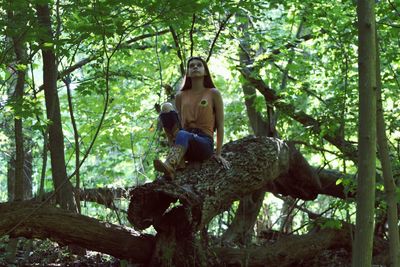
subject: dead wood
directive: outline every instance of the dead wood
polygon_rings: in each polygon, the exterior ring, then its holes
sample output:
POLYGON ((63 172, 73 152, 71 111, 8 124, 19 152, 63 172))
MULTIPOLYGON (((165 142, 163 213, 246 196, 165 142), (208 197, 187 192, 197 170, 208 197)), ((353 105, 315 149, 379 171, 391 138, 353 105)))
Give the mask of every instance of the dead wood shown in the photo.
POLYGON ((200 170, 190 167, 177 173, 177 177, 174 181, 168 182, 161 180, 139 186, 131 191, 131 200, 128 212, 128 218, 135 228, 144 229, 151 225, 162 224, 162 217, 169 206, 179 200, 179 204, 185 206, 188 213, 193 215, 189 219, 199 229, 206 225, 213 217, 230 207, 231 203, 258 190, 263 190, 306 200, 313 200, 320 194, 325 194, 345 198, 344 188, 341 184, 337 185, 335 181, 343 176, 336 172, 319 172, 310 166, 298 150, 293 145, 272 137, 248 137, 226 144, 223 148, 223 156, 232 163, 232 169, 226 170, 211 159, 203 163, 200 170))
POLYGON ((141 235, 134 230, 104 222, 85 216, 74 213, 58 208, 51 206, 41 206, 40 203, 25 201, 24 202, 0 203, 0 236, 8 234, 12 237, 20 237, 46 239, 46 238, 64 245, 74 244, 88 249, 101 252, 123 259, 130 259, 134 262, 141 263, 145 263, 149 261, 154 247, 154 237, 147 235, 141 235))
MULTIPOLYGON (((294 235, 284 236, 277 240, 266 241, 262 246, 245 248, 216 247, 214 250, 219 257, 221 262, 224 262, 228 266, 249 266, 253 267, 260 266, 278 266, 282 267, 289 266, 309 266, 305 263, 314 258, 323 251, 334 249, 345 249, 351 256, 351 238, 353 230, 353 226, 348 224, 343 223, 342 228, 338 229, 327 228, 323 229, 319 227, 304 235, 294 235)), ((374 254, 379 255, 386 254, 387 250, 387 242, 379 238, 375 238, 374 249, 374 254)))

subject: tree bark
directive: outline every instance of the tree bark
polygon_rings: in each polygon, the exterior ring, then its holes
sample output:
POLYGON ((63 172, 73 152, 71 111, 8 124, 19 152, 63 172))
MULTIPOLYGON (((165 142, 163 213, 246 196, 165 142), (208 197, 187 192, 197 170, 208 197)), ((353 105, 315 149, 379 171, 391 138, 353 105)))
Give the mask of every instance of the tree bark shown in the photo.
MULTIPOLYGON (((254 226, 265 196, 265 191, 262 189, 240 199, 239 205, 236 211, 235 216, 228 228, 222 236, 222 243, 238 243, 242 245, 248 244, 251 239, 254 226)), ((252 131, 257 136, 268 136, 268 129, 270 129, 269 125, 264 120, 260 112, 256 110, 255 99, 256 101, 256 90, 252 85, 245 81, 242 84, 242 90, 244 94, 244 100, 248 117, 252 131)), ((251 49, 248 43, 248 22, 247 22, 240 25, 238 29, 244 33, 243 39, 241 37, 240 46, 241 50, 239 52, 240 64, 244 66, 252 64, 252 60, 249 54, 251 49)))
MULTIPOLYGON (((288 193, 308 199, 321 193, 334 195, 343 190, 342 184, 336 185, 335 181, 343 176, 336 172, 330 171, 313 172, 321 176, 322 187, 318 187, 319 181, 312 186, 311 178, 305 182, 294 181, 303 178, 310 172, 306 164, 298 164, 299 160, 291 153, 291 147, 275 138, 259 137, 249 137, 224 145, 223 154, 232 164, 232 170, 225 170, 213 161, 204 162, 201 170, 194 169, 190 166, 186 170, 178 172, 178 178, 170 183, 159 180, 132 189, 130 206, 128 216, 137 228, 143 229, 153 224, 157 232, 157 236, 145 241, 144 249, 142 253, 140 239, 131 240, 131 233, 109 224, 101 223, 93 219, 49 206, 41 207, 26 201, 20 205, 0 204, 0 236, 14 227, 12 236, 47 238, 66 244, 74 244, 121 258, 131 258, 149 265, 158 266, 173 263, 177 266, 210 264, 211 254, 195 239, 195 234, 215 216, 229 207, 232 202, 251 193, 271 190, 282 195, 288 193), (125 247, 134 247, 139 249, 145 259, 137 260, 138 255, 125 247), (254 162, 264 162, 260 165, 253 164, 254 162), (123 244, 123 249, 119 248, 123 244)), ((126 189, 116 190, 105 189, 101 193, 97 189, 89 194, 88 198, 103 203, 112 203, 113 197, 126 194, 126 189)))
POLYGON ((357 196, 356 227, 352 263, 354 267, 364 266, 366 267, 371 266, 372 260, 373 233, 374 223, 375 188, 376 158, 376 52, 374 0, 359 0, 357 6, 358 28, 358 41, 359 91, 359 119, 358 142, 359 147, 358 162, 357 196))
POLYGON ((251 239, 254 233, 253 231, 255 223, 264 199, 265 193, 264 189, 255 191, 251 194, 240 199, 240 202, 232 222, 228 229, 224 233, 222 236, 222 243, 227 244, 237 243, 241 245, 245 245, 250 244, 251 239))
MULTIPOLYGON (((223 169, 215 162, 211 160, 204 162, 201 170, 189 168, 177 173, 178 177, 173 182, 167 182, 160 180, 137 187, 131 191, 131 200, 128 212, 128 219, 136 229, 145 229, 152 224, 160 236, 168 235, 168 242, 176 244, 181 247, 186 247, 179 240, 195 242, 193 234, 207 225, 213 217, 229 208, 232 202, 258 190, 272 188, 277 190, 284 189, 284 193, 307 199, 313 199, 318 195, 317 191, 321 187, 317 176, 299 176, 299 171, 309 174, 309 170, 305 170, 306 165, 300 165, 297 151, 293 152, 293 146, 284 143, 278 139, 265 137, 250 137, 226 144, 223 148, 223 156, 232 163, 232 168, 228 170, 223 169), (170 236, 171 229, 185 233, 184 237, 170 236), (276 180, 282 180, 283 184, 275 184, 276 180), (292 182, 300 178, 304 181, 292 182), (257 166, 255 162, 263 162, 257 166), (297 169, 301 166, 304 169, 297 169)), ((170 259, 178 258, 179 250, 171 253, 170 247, 163 246, 168 250, 162 251, 158 255, 171 255, 170 259)), ((185 265, 191 265, 187 261, 185 265)))
POLYGON ((145 263, 149 261, 154 247, 154 238, 148 235, 142 235, 132 230, 104 222, 55 207, 27 201, 16 203, 4 203, 0 204, 0 236, 7 234, 13 237, 39 238, 42 239, 48 238, 63 245, 67 245, 72 244, 108 254, 123 259, 130 259, 136 263, 145 263))
MULTIPOLYGON (((20 201, 24 199, 24 154, 25 156, 24 147, 23 129, 22 122, 22 115, 16 112, 14 122, 15 146, 16 147, 15 174, 15 188, 14 201, 20 201)), ((15 100, 17 105, 16 110, 22 113, 23 105, 23 99, 25 80, 25 70, 20 68, 17 71, 17 81, 15 87, 15 100)), ((13 41, 17 64, 24 64, 24 55, 25 53, 21 39, 14 37, 13 41)))
POLYGON ((159 180, 136 187, 131 192, 131 201, 129 211, 129 218, 132 224, 139 229, 144 229, 152 225, 154 220, 161 216, 170 205, 179 199, 181 204, 197 209, 199 217, 197 222, 199 226, 204 226, 216 215, 230 207, 230 203, 251 192, 262 189, 271 192, 307 200, 315 199, 319 193, 344 198, 349 196, 341 184, 336 184, 337 179, 344 177, 338 172, 325 170, 318 172, 310 166, 292 144, 284 143, 277 138, 259 137, 252 136, 225 144, 223 148, 223 154, 232 164, 231 170, 223 170, 214 160, 205 161, 199 171, 190 166, 183 170, 177 172, 177 178, 171 182, 159 180), (255 162, 263 162, 256 166, 255 162))
POLYGON ((280 176, 288 172, 289 166, 289 149, 287 145, 278 139, 265 137, 263 138, 249 137, 224 145, 223 156, 233 163, 231 169, 225 170, 214 161, 210 160, 203 163, 202 169, 197 171, 189 167, 178 173, 178 178, 171 183, 165 183, 160 180, 137 187, 131 192, 131 202, 129 212, 130 222, 139 229, 145 229, 151 225, 150 217, 155 218, 162 215, 169 204, 179 199, 186 207, 194 208, 199 216, 194 222, 201 230, 214 216, 227 209, 233 201, 267 185, 280 176), (264 162, 257 166, 255 162, 264 162), (159 199, 159 202, 154 202, 154 199, 159 199))
MULTIPOLYGON (((133 188, 89 188, 85 189, 74 189, 74 195, 78 195, 78 199, 81 201, 94 202, 98 204, 103 205, 108 208, 114 209, 114 200, 120 198, 129 198, 129 191, 133 188)), ((54 197, 54 191, 52 192, 47 192, 47 193, 34 198, 35 201, 42 201, 46 199, 54 197)), ((49 199, 50 203, 55 203, 55 199, 49 199)))
POLYGON ((377 33, 377 29, 375 29, 376 36, 376 75, 377 89, 376 93, 377 105, 377 133, 378 155, 381 163, 384 183, 385 193, 387 203, 388 233, 389 231, 390 266, 400 266, 400 243, 399 238, 398 215, 396 188, 393 177, 392 166, 389 151, 388 143, 386 135, 386 127, 384 117, 384 113, 382 101, 382 83, 380 69, 380 64, 379 45, 377 33))
MULTIPOLYGON (((267 243, 259 247, 247 248, 233 248, 223 247, 214 249, 216 253, 219 257, 220 261, 225 263, 225 266, 278 266, 282 267, 291 266, 308 266, 307 262, 323 251, 342 248, 346 250, 351 254, 351 233, 352 229, 351 225, 344 224, 341 229, 332 229, 328 228, 322 229, 316 228, 307 234, 303 235, 291 235, 282 237, 276 241, 272 240, 266 240, 267 243)), ((376 254, 386 253, 387 249, 387 242, 379 239, 375 239, 374 252, 376 254)))
POLYGON ((39 24, 45 33, 40 37, 40 43, 42 47, 43 67, 43 76, 47 118, 51 121, 49 128, 49 144, 50 148, 52 173, 54 186, 57 191, 57 201, 63 208, 76 211, 76 207, 73 196, 73 187, 71 183, 68 179, 65 163, 64 146, 64 139, 63 135, 59 101, 57 89, 57 70, 56 57, 54 51, 55 44, 53 38, 51 26, 50 9, 48 5, 37 5, 36 7, 39 24))
POLYGON ((15 185, 15 160, 13 157, 9 159, 7 163, 7 194, 8 198, 7 198, 9 202, 13 202, 14 201, 15 185))
MULTIPOLYGON (((121 259, 127 259, 134 263, 143 264, 147 266, 151 265, 151 259, 157 249, 155 242, 155 238, 149 235, 142 235, 130 229, 103 222, 62 209, 51 206, 40 206, 43 204, 29 201, 25 201, 17 203, 0 203, 0 235, 9 234, 13 237, 23 237, 44 239, 48 238, 63 245, 74 244, 96 251, 108 254, 121 259)), ((339 229, 333 229, 316 227, 306 235, 294 235, 281 237, 277 240, 264 239, 264 244, 257 247, 242 248, 214 247, 210 248, 219 259, 219 264, 226 266, 241 266, 245 263, 249 266, 299 266, 298 264, 306 262, 325 250, 343 248, 350 251, 351 245, 351 233, 353 226, 343 223, 343 227, 339 229)), ((381 264, 387 264, 388 243, 376 237, 374 243, 374 255, 380 255, 381 264)), ((193 251, 188 250, 193 246, 182 249, 187 252, 181 258, 193 258, 193 251)), ((170 248, 176 244, 169 243, 170 248)), ((203 264, 208 260, 203 258, 203 264)), ((169 233, 173 235, 177 233, 169 233)))

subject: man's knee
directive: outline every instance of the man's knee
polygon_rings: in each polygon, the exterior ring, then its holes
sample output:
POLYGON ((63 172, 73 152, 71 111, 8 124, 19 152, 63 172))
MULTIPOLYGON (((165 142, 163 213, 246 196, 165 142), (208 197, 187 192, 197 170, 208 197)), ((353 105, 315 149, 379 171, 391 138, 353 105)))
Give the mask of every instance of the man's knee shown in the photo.
POLYGON ((161 113, 169 113, 167 112, 173 111, 175 110, 173 105, 171 104, 172 103, 166 102, 162 104, 161 109, 161 113))

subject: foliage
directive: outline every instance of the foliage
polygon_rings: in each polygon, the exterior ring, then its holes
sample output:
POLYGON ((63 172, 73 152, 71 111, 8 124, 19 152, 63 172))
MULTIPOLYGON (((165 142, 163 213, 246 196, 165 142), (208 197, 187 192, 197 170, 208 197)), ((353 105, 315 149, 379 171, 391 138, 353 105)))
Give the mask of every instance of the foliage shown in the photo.
MULTIPOLYGON (((302 152, 313 165, 340 170, 344 173, 356 173, 355 164, 342 154, 337 147, 322 138, 325 133, 339 134, 356 146, 358 121, 356 14, 354 1, 268 1, 203 1, 165 0, 149 1, 139 0, 117 1, 113 0, 91 1, 62 0, 58 1, 30 0, 26 1, 5 1, 0 4, 0 111, 0 201, 7 201, 7 169, 14 156, 13 119, 23 118, 25 143, 32 149, 33 181, 35 194, 39 188, 43 161, 42 156, 44 145, 43 134, 50 123, 47 119, 42 83, 42 66, 39 41, 44 31, 38 26, 34 7, 38 3, 50 4, 52 11, 52 23, 55 39, 46 41, 46 46, 55 50, 60 75, 79 62, 86 60, 85 64, 70 73, 73 110, 78 130, 80 147, 80 161, 84 158, 93 139, 106 105, 105 119, 91 151, 80 169, 81 188, 136 186, 156 178, 151 161, 167 149, 161 142, 165 137, 160 131, 154 106, 170 99, 164 88, 167 84, 178 91, 181 79, 179 65, 193 54, 207 58, 215 41, 209 63, 214 81, 222 93, 225 105, 225 140, 230 141, 252 134, 245 108, 242 86, 245 82, 239 71, 241 42, 246 41, 249 47, 247 52, 251 59, 252 76, 261 79, 279 95, 281 101, 310 116, 320 122, 321 132, 317 134, 294 119, 287 111, 275 110, 278 117, 277 128, 281 139, 297 141, 302 152), (15 101, 13 95, 16 69, 26 69, 25 94, 22 103, 15 101), (21 38, 29 58, 26 62, 16 62, 11 37, 21 38), (24 19, 11 18, 8 13, 20 18, 20 10, 24 19), (244 32, 241 28, 245 23, 249 26, 244 32), (190 35, 193 21, 193 36, 190 35), (171 30, 177 34, 175 40, 171 30)), ((395 175, 399 176, 400 156, 399 145, 400 135, 399 126, 400 56, 398 52, 399 20, 399 8, 384 2, 378 2, 376 11, 381 54, 385 115, 395 175)), ((59 79, 58 92, 60 98, 68 173, 75 171, 75 144, 65 84, 59 79)), ((344 201, 335 202, 320 196, 315 202, 303 204, 318 214, 334 206, 326 225, 337 226, 338 220, 353 220, 354 207, 344 201)), ((265 226, 280 217, 282 202, 277 201, 270 205, 265 204, 258 218, 265 226)), ((114 212, 94 204, 84 206, 83 213, 116 223, 119 219, 114 212)), ((237 202, 229 211, 215 218, 208 231, 218 236, 222 234, 237 207, 237 202)), ((265 117, 267 106, 261 92, 256 93, 255 108, 265 117)), ((44 191, 52 191, 50 164, 46 165, 44 191)), ((295 227, 308 223, 305 213, 300 212, 295 218, 295 227)), ((351 192, 354 188, 354 179, 338 179, 351 192)), ((116 204, 119 209, 126 209, 126 200, 116 204)), ((121 214, 123 224, 127 222, 121 214)))

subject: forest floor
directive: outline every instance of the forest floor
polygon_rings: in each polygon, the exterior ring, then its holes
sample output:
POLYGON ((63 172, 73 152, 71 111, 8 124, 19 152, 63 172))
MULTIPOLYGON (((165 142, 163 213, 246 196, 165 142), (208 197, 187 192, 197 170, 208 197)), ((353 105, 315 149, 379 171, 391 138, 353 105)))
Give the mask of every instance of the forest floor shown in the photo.
POLYGON ((7 252, 8 242, 2 239, 0 241, 0 266, 14 267, 25 266, 84 266, 113 267, 124 266, 124 263, 117 259, 108 255, 90 251, 86 251, 85 255, 73 255, 67 246, 62 247, 57 244, 47 240, 20 241, 16 251, 16 257, 13 259, 8 258, 9 253, 7 252))
MULTIPOLYGON (((7 240, 0 238, 0 266, 14 267, 25 266, 86 266, 109 267, 130 266, 128 267, 140 266, 138 265, 133 265, 115 258, 108 255, 90 251, 87 251, 85 255, 79 256, 72 254, 67 247, 62 247, 55 243, 46 240, 20 241, 18 245, 15 259, 11 261, 7 261, 7 240)), ((344 249, 338 250, 327 250, 320 253, 315 258, 306 260, 293 265, 293 267, 346 267, 351 266, 351 255, 344 249)))

